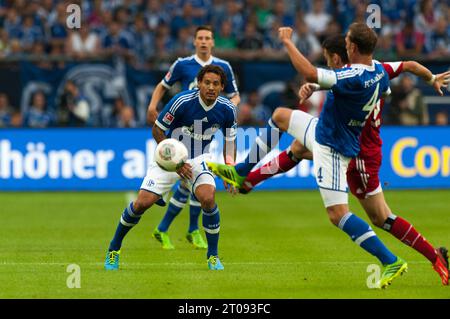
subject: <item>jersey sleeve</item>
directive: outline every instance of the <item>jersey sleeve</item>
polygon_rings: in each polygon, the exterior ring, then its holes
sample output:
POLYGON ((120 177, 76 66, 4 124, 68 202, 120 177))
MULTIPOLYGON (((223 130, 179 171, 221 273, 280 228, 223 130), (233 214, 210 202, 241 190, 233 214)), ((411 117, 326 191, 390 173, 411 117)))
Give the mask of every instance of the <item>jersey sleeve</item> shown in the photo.
POLYGON ((169 70, 161 82, 163 86, 169 89, 177 82, 181 80, 182 76, 181 68, 180 59, 177 59, 171 66, 169 70))
POLYGON ((356 77, 356 79, 363 73, 363 69, 350 68, 346 68, 337 70, 330 70, 319 68, 317 69, 318 75, 318 83, 322 89, 331 89, 336 92, 351 90, 354 85, 359 82, 354 80, 356 77))
POLYGON ((401 74, 403 70, 403 62, 383 62, 382 65, 389 77, 389 79, 391 79, 395 78, 401 74))
POLYGON ((155 123, 158 127, 164 131, 173 128, 176 121, 177 115, 182 114, 183 104, 183 95, 177 95, 171 99, 165 106, 160 113, 155 123))
POLYGON ((230 111, 229 111, 225 125, 222 129, 224 136, 225 140, 228 141, 233 141, 236 139, 237 133, 237 115, 236 108, 230 101, 229 105, 230 111))
POLYGON ((227 64, 226 63, 225 71, 227 78, 226 87, 225 85, 224 91, 226 94, 228 98, 230 98, 239 93, 234 75, 231 65, 227 64))

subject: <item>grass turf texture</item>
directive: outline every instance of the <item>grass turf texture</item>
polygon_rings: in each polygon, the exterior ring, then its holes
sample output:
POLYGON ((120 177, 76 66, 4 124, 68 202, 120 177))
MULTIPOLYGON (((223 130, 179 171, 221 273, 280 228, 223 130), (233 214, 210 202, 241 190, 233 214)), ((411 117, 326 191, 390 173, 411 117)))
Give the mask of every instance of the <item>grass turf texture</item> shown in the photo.
MULTIPOLYGON (((117 272, 105 271, 103 265, 106 250, 126 202, 125 193, 1 193, 2 217, 0 248, 0 298, 450 298, 450 287, 444 287, 426 259, 382 230, 375 230, 391 250, 409 262, 409 272, 397 279, 387 290, 368 289, 365 283, 369 274, 366 270, 369 264, 377 264, 377 260, 351 242, 348 236, 329 223, 317 191, 273 192, 257 192, 232 198, 228 193, 217 193, 217 200, 221 213, 221 228, 219 250, 225 270, 217 273, 207 270, 205 251, 193 249, 185 239, 188 222, 188 209, 184 209, 169 230, 176 250, 164 252, 150 234, 166 210, 156 206, 146 212, 140 223, 125 238, 121 256, 121 270, 117 272), (65 283, 69 274, 65 268, 73 262, 81 267, 81 289, 68 289, 65 283)), ((412 222, 432 244, 450 246, 450 217, 448 210, 450 191, 434 191, 388 191, 385 195, 393 211, 412 222)), ((357 202, 351 197, 351 210, 368 220, 357 202)))

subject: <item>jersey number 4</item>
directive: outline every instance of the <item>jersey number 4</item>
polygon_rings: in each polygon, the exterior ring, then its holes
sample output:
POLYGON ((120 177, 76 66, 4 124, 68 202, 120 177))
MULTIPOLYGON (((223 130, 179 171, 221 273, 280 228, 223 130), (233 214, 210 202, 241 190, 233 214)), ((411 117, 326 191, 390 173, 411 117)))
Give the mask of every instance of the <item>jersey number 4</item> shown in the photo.
POLYGON ((366 112, 368 112, 365 118, 366 121, 374 109, 375 107, 377 114, 374 114, 374 116, 378 115, 378 113, 380 109, 379 88, 379 83, 378 83, 372 96, 368 102, 367 103, 363 108, 362 110, 366 112))

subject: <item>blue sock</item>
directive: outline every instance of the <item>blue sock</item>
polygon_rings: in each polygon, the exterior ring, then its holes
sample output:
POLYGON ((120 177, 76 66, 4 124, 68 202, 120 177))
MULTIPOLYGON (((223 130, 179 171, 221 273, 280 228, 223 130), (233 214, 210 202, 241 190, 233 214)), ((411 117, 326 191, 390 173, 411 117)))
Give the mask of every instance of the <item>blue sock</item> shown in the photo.
POLYGON ((236 172, 241 176, 247 176, 249 173, 258 162, 277 145, 283 133, 277 126, 271 118, 264 129, 262 129, 260 135, 256 138, 255 142, 252 146, 250 151, 244 161, 240 163, 235 166, 236 172))
POLYGON ((158 227, 158 231, 166 232, 177 215, 178 215, 185 205, 188 199, 189 191, 184 188, 180 185, 179 185, 169 202, 169 204, 166 212, 158 227))
POLYGON ((397 259, 397 257, 389 251, 387 247, 383 244, 369 225, 363 220, 350 212, 349 212, 345 215, 344 215, 339 223, 338 227, 348 234, 354 242, 360 246, 365 250, 371 254, 378 258, 383 265, 388 264, 394 263, 397 259))
POLYGON ((200 215, 201 209, 201 205, 196 199, 193 195, 191 195, 190 200, 190 212, 189 227, 188 232, 190 233, 198 229, 198 220, 200 215))
POLYGON ((207 258, 213 255, 216 256, 218 255, 218 245, 220 225, 220 214, 217 205, 213 209, 207 210, 202 209, 203 217, 203 226, 205 231, 208 247, 207 254, 207 258))
POLYGON ((116 230, 115 234, 111 242, 110 241, 109 251, 116 250, 120 250, 124 238, 128 231, 138 223, 142 215, 143 214, 136 214, 133 209, 133 201, 125 209, 121 216, 121 218, 116 230))

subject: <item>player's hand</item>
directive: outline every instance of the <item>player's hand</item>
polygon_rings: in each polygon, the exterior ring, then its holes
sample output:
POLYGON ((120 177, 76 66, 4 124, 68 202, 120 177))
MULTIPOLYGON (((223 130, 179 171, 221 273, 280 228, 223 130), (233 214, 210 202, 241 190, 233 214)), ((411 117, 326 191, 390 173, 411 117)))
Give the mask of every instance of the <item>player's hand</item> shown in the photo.
POLYGON ((450 81, 450 71, 446 71, 448 72, 441 73, 436 75, 435 82, 434 80, 433 86, 436 92, 441 96, 443 96, 442 87, 446 87, 449 85, 450 81))
POLYGON ((152 125, 154 124, 158 116, 158 113, 156 109, 149 109, 147 113, 147 124, 152 125))
POLYGON ((179 176, 183 179, 193 180, 192 179, 192 175, 193 177, 192 171, 192 167, 189 163, 185 163, 183 166, 176 171, 179 176))
POLYGON ((300 99, 300 104, 302 104, 315 92, 316 88, 316 86, 312 83, 305 83, 307 84, 303 84, 299 90, 298 94, 300 99))
POLYGON ((291 40, 292 35, 293 31, 293 29, 289 27, 280 27, 278 30, 278 36, 281 42, 285 42, 291 40))

